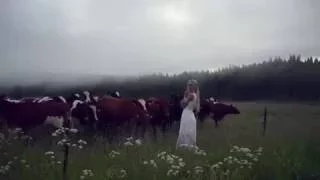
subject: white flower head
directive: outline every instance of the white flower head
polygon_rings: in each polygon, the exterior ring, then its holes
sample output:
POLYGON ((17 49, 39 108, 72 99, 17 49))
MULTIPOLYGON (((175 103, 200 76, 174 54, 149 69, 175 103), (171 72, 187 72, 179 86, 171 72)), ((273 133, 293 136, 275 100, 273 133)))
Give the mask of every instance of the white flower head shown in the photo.
POLYGON ((144 161, 143 164, 145 165, 149 164, 148 161, 144 161))
POLYGON ((121 169, 120 172, 119 178, 125 178, 127 175, 127 171, 125 169, 121 169))
POLYGON ((78 132, 78 130, 76 129, 71 129, 69 130, 71 133, 75 133, 74 134, 78 132))
POLYGON ((135 144, 139 146, 142 145, 142 140, 138 139, 136 139, 135 142, 135 144))
POLYGON ((49 152, 45 152, 45 155, 49 156, 54 155, 54 152, 52 151, 47 151, 49 152))
POLYGON ((123 144, 126 146, 133 146, 133 143, 129 141, 128 141, 123 144))
POLYGON ((125 139, 128 141, 132 141, 133 139, 133 137, 129 137, 125 139))

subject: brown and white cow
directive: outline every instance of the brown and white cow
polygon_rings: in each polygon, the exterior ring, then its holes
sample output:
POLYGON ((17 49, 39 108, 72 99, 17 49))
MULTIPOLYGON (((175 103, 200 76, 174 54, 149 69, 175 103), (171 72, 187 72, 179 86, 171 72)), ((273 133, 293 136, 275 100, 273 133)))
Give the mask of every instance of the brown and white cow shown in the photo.
POLYGON ((240 111, 234 106, 232 104, 228 105, 223 103, 209 101, 203 100, 201 102, 201 107, 199 115, 200 122, 203 122, 205 117, 208 116, 212 118, 215 122, 215 125, 217 128, 219 123, 226 115, 231 114, 240 114, 240 111))
POLYGON ((180 122, 181 115, 183 110, 180 104, 180 103, 183 98, 183 96, 179 94, 171 94, 169 99, 170 111, 170 125, 171 127, 174 122, 180 122))
POLYGON ((156 138, 157 131, 156 130, 157 127, 160 127, 163 134, 164 136, 166 130, 171 123, 170 116, 170 105, 168 100, 162 98, 150 97, 146 102, 146 108, 148 112, 151 116, 150 123, 152 127, 154 137, 156 138))
POLYGON ((48 124, 56 128, 71 127, 72 125, 69 109, 68 105, 64 103, 50 101, 41 103, 35 102, 26 102, 17 100, 13 100, 9 98, 2 96, 0 100, 0 115, 3 122, 7 127, 12 128, 18 127, 24 129, 22 130, 26 132, 31 129, 40 125, 48 124))
POLYGON ((94 105, 87 104, 79 100, 75 100, 72 102, 68 102, 61 96, 54 98, 49 97, 35 98, 31 99, 31 98, 19 100, 14 100, 4 96, 0 100, 0 114, 5 121, 8 126, 13 127, 19 127, 26 131, 30 129, 40 125, 44 125, 48 124, 56 128, 60 128, 66 126, 70 127, 74 127, 75 121, 76 119, 82 125, 94 124, 92 122, 97 121, 96 109, 94 105))
POLYGON ((136 130, 136 134, 138 132, 138 128, 142 128, 142 136, 144 135, 148 118, 148 115, 144 108, 138 100, 124 99, 120 99, 112 97, 102 97, 97 103, 97 109, 99 121, 98 122, 98 128, 103 131, 107 131, 109 133, 108 137, 110 141, 117 133, 119 127, 124 127, 129 135, 132 135, 133 130, 136 130))

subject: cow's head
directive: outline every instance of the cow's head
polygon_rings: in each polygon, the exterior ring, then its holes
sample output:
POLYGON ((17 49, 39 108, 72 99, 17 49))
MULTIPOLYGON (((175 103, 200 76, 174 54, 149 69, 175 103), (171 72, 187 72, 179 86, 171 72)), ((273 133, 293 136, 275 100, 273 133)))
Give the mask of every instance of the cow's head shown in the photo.
POLYGON ((72 105, 71 112, 73 117, 79 120, 82 125, 93 125, 98 119, 97 114, 96 107, 94 104, 86 103, 82 101, 78 100, 75 100, 72 105))
POLYGON ((107 95, 115 98, 121 98, 121 96, 119 92, 120 91, 115 91, 111 92, 109 91, 108 90, 107 95))
POLYGON ((147 120, 150 120, 152 117, 149 112, 148 112, 146 107, 146 103, 144 99, 140 99, 138 100, 134 100, 132 101, 137 108, 138 114, 139 117, 147 120))
POLYGON ((228 108, 227 113, 232 114, 240 114, 240 113, 239 109, 234 106, 231 104, 227 106, 229 107, 228 108))

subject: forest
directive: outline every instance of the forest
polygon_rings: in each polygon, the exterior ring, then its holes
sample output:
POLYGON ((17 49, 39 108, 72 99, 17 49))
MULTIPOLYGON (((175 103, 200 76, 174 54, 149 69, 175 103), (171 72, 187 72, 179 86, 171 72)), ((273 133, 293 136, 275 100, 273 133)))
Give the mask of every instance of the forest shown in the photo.
POLYGON ((122 96, 139 97, 161 96, 166 97, 173 93, 182 93, 188 79, 193 78, 200 82, 201 97, 213 97, 223 100, 248 101, 255 100, 296 101, 315 101, 320 100, 320 64, 319 59, 312 57, 303 60, 300 55, 291 55, 287 58, 275 57, 263 62, 246 65, 226 67, 213 72, 206 71, 186 72, 174 75, 160 74, 145 75, 119 82, 115 81, 111 81, 107 79, 94 85, 83 85, 75 87, 51 90, 44 85, 30 86, 28 87, 16 86, 9 89, 2 89, 2 91, 14 97, 52 95, 65 95, 82 90, 89 90, 97 94, 102 95, 109 91, 118 90, 122 96))

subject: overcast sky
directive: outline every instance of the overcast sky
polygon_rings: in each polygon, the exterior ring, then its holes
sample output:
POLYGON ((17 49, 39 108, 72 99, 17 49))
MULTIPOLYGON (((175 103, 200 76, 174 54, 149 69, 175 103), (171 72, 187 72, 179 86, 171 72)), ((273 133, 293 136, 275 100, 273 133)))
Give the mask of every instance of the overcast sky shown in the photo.
POLYGON ((266 60, 271 56, 280 56, 287 57, 291 53, 299 53, 303 56, 320 56, 320 0, 187 0, 0 0, 0 74, 50 72, 65 73, 69 72, 78 73, 125 75, 158 72, 176 73, 186 70, 196 70, 223 67, 232 64, 246 64, 266 60))

